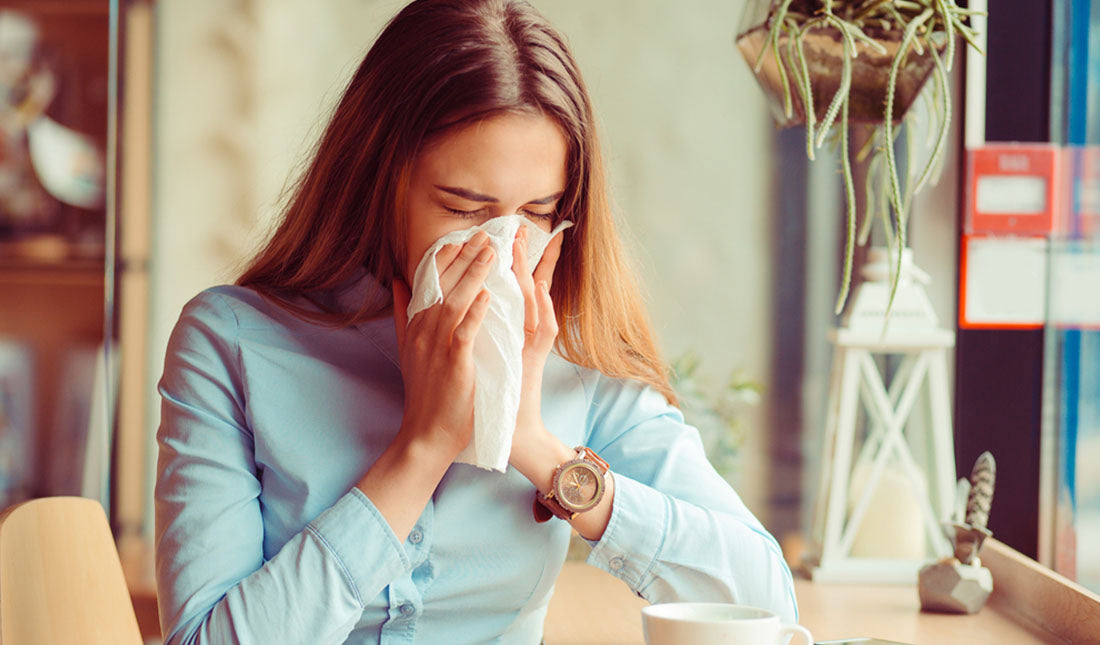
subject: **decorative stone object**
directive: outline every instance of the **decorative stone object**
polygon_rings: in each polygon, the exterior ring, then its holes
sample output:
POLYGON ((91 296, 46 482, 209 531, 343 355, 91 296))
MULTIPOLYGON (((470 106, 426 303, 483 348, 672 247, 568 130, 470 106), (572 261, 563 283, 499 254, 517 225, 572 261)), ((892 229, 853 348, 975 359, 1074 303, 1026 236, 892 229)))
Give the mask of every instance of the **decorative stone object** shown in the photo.
POLYGON ((947 525, 953 533, 955 555, 927 565, 920 570, 918 586, 922 610, 929 611, 973 614, 983 607, 993 588, 992 573, 982 565, 977 555, 983 543, 991 534, 986 525, 992 500, 995 477, 995 461, 988 451, 980 455, 972 471, 964 521, 957 521, 947 525))
POLYGON ((930 564, 921 569, 919 575, 919 590, 922 610, 939 612, 971 614, 981 610, 992 590, 993 581, 990 570, 984 567, 961 563, 953 556, 935 563, 930 564))

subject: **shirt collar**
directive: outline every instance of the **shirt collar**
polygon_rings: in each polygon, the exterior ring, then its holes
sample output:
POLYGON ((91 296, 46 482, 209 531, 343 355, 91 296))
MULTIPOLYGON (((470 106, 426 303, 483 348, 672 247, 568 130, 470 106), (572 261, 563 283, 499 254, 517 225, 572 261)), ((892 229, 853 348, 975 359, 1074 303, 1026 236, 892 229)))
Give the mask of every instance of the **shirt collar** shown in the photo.
MULTIPOLYGON (((358 310, 364 301, 373 300, 388 303, 392 301, 392 296, 365 267, 358 267, 351 277, 333 290, 335 303, 341 312, 353 312, 358 310)), ((378 317, 355 325, 392 363, 400 368, 400 361, 392 311, 387 310, 378 317)))

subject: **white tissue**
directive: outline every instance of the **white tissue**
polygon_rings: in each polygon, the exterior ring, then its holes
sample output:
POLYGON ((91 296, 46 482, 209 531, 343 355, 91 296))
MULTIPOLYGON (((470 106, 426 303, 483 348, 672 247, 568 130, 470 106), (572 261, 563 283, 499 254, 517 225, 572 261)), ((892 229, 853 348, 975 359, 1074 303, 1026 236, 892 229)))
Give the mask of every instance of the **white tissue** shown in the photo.
POLYGON ((569 221, 561 222, 551 233, 546 233, 522 215, 493 217, 482 225, 448 233, 436 241, 425 254, 416 269, 408 312, 409 321, 419 312, 443 301, 436 255, 445 244, 463 244, 480 231, 485 231, 495 252, 494 260, 483 286, 491 295, 488 309, 474 342, 473 353, 475 370, 474 432, 470 443, 458 456, 455 461, 501 472, 506 471, 520 398, 525 309, 523 295, 511 267, 513 262, 512 247, 519 226, 526 226, 528 235, 527 259, 529 270, 534 270, 553 236, 572 225, 569 221))

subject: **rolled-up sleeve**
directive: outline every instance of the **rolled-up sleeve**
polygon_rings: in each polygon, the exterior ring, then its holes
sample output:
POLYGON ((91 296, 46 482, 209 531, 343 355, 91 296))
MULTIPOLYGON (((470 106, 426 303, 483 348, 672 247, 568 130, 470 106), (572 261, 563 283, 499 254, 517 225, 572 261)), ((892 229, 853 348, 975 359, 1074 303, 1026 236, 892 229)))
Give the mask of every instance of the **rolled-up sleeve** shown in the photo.
POLYGON ((788 622, 797 621, 797 608, 791 573, 776 542, 707 460, 697 429, 684 423, 682 414, 654 389, 629 380, 611 379, 597 374, 586 380, 592 396, 588 417, 588 445, 609 462, 615 483, 613 511, 607 528, 588 556, 588 562, 623 580, 638 595, 652 603, 682 601, 734 602, 769 609, 788 622))
POLYGON ((260 500, 261 484, 255 457, 254 439, 247 420, 237 338, 237 321, 231 306, 217 293, 205 291, 186 305, 170 339, 159 389, 162 399, 161 423, 157 435, 159 449, 155 490, 156 570, 161 627, 166 645, 185 643, 343 643, 361 616, 364 604, 410 567, 407 554, 383 517, 363 493, 354 487, 300 531, 267 561, 263 553, 264 530, 260 500))

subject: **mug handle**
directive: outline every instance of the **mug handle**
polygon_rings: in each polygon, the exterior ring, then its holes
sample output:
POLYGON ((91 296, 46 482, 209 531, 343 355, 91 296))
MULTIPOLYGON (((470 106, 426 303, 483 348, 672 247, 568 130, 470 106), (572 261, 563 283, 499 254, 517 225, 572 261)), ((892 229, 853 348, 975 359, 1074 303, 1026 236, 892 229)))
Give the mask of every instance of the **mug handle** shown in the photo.
POLYGON ((780 630, 778 643, 781 645, 786 642, 785 639, 786 636, 795 636, 790 642, 790 645, 813 645, 813 638, 810 632, 805 628, 799 625, 783 624, 780 630))

